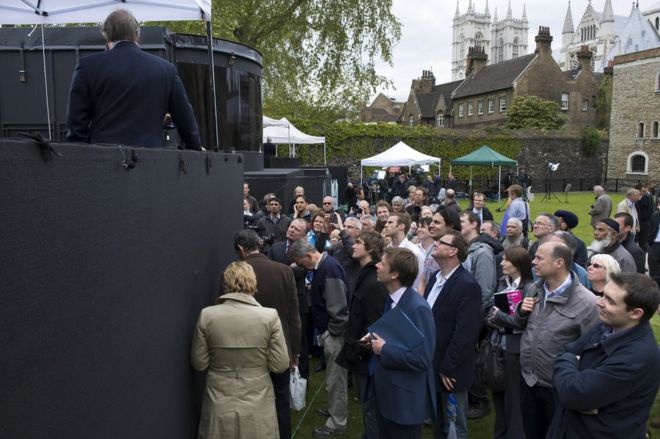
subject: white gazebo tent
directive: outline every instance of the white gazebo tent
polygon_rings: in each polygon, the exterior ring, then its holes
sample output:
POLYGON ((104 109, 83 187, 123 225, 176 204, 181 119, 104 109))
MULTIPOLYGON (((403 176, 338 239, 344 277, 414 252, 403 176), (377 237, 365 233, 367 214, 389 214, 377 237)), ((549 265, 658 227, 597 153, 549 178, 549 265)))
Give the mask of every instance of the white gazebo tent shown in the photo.
MULTIPOLYGON (((103 22, 110 13, 117 9, 125 9, 130 11, 139 22, 156 21, 205 20, 208 40, 210 72, 214 72, 213 65, 211 30, 212 0, 49 0, 1 0, 0 5, 0 24, 17 25, 40 25, 42 34, 42 47, 44 70, 44 77, 46 77, 46 66, 45 45, 42 25, 57 24, 86 23, 96 23, 103 22)), ((48 98, 47 82, 45 79, 45 97, 49 134, 51 131, 50 105, 48 98)), ((217 149, 218 137, 216 100, 213 99, 214 105, 213 112, 215 124, 215 140, 217 149)), ((215 94, 215 80, 213 75, 209 75, 212 93, 215 94)))
POLYGON ((366 166, 376 166, 380 167, 399 166, 407 166, 431 164, 437 164, 440 169, 441 163, 441 158, 434 157, 421 153, 401 141, 390 148, 377 155, 360 160, 361 168, 360 181, 362 181, 362 168, 366 166))
POLYGON ((327 165, 327 156, 325 142, 325 137, 319 136, 312 136, 304 133, 297 128, 285 118, 277 120, 264 116, 263 121, 263 138, 264 144, 269 137, 273 144, 289 144, 289 155, 295 158, 295 144, 323 144, 324 164, 327 165))

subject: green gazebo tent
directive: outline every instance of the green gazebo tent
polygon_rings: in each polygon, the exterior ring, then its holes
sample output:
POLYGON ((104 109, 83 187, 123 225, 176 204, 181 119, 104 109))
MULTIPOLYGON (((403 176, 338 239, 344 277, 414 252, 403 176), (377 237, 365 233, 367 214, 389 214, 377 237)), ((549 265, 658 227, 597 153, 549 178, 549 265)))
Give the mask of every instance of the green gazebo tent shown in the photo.
POLYGON ((503 155, 494 150, 487 145, 483 145, 478 149, 469 154, 459 158, 451 160, 451 165, 470 166, 470 190, 472 190, 472 166, 498 166, 498 201, 501 196, 501 166, 517 166, 518 162, 503 155))

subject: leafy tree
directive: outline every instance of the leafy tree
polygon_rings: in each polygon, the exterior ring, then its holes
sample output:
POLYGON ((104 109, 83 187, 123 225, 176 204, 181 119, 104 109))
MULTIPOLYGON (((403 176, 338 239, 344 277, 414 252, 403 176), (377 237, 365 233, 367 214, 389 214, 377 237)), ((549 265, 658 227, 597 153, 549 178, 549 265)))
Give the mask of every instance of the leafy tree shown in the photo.
MULTIPOLYGON (((214 36, 236 41, 255 48, 264 55, 264 112, 276 117, 284 115, 291 117, 343 116, 354 112, 380 86, 389 82, 374 70, 374 60, 378 58, 391 63, 392 49, 400 37, 400 23, 391 12, 392 0, 223 0, 213 2, 213 22, 214 36)), ((165 25, 175 31, 201 34, 205 32, 204 23, 190 22, 170 22, 165 25)))
POLYGON ((514 99, 508 111, 509 120, 508 127, 512 129, 532 128, 543 129, 559 129, 565 124, 566 118, 560 111, 559 105, 556 102, 545 100, 535 96, 519 96, 514 99))
POLYGON ((598 129, 592 127, 588 127, 583 130, 581 142, 582 146, 582 150, 585 155, 590 156, 595 156, 599 152, 601 145, 601 134, 598 129))

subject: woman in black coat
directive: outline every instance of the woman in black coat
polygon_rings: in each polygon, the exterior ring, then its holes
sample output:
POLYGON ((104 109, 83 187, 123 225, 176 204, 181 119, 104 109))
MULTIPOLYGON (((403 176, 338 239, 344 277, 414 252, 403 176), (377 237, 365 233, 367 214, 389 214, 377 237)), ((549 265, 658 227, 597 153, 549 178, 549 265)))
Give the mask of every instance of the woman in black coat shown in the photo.
MULTIPOLYGON (((506 324, 511 321, 510 313, 493 307, 488 319, 489 326, 498 328, 502 336, 502 346, 504 353, 505 391, 492 393, 496 413, 493 437, 497 439, 517 439, 524 436, 520 406, 520 339, 523 331, 509 328, 506 324)), ((501 279, 498 288, 498 294, 505 294, 516 290, 520 292, 520 298, 524 297, 524 292, 533 282, 529 253, 524 247, 514 246, 506 249, 503 254, 502 266, 504 275, 501 279)))
POLYGON ((345 337, 345 343, 336 361, 339 365, 354 372, 359 387, 360 397, 363 409, 363 419, 366 439, 379 438, 378 432, 375 405, 375 396, 373 386, 373 380, 368 380, 368 371, 371 351, 359 341, 368 331, 368 327, 381 317, 383 313, 386 299, 389 294, 385 286, 377 280, 375 265, 379 262, 384 246, 383 238, 376 232, 362 232, 356 239, 353 249, 353 258, 360 262, 361 268, 355 283, 349 310, 349 317, 345 337))

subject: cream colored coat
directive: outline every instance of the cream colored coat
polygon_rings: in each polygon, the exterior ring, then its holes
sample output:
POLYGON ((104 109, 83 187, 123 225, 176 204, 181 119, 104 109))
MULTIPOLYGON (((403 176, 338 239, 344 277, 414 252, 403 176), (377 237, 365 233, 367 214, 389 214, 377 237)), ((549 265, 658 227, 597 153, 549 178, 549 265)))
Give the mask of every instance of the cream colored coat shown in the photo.
POLYGON ((193 340, 191 352, 192 366, 198 370, 208 370, 205 393, 203 399, 198 438, 279 438, 273 386, 268 372, 281 373, 289 366, 289 357, 280 321, 276 310, 262 307, 252 296, 240 293, 230 293, 221 296, 219 305, 204 308, 201 312, 193 340))

